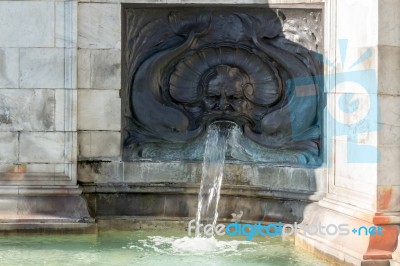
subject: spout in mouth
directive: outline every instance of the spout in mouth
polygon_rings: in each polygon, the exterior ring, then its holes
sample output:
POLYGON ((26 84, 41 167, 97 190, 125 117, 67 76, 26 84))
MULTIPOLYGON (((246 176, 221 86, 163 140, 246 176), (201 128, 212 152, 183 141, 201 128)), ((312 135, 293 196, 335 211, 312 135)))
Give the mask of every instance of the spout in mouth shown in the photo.
POLYGON ((242 132, 242 128, 240 125, 233 121, 229 120, 216 120, 209 124, 209 127, 216 127, 223 131, 227 131, 225 132, 235 129, 240 129, 242 132))

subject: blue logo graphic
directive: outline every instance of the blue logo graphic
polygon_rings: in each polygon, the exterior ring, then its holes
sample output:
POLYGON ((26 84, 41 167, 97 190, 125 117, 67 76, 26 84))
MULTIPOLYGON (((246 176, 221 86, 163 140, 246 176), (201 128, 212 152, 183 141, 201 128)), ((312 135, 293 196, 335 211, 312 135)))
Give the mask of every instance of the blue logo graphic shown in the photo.
MULTIPOLYGON (((339 137, 346 142, 347 150, 347 163, 378 163, 379 159, 379 151, 370 140, 375 138, 371 134, 376 133, 379 129, 379 124, 380 118, 378 96, 378 86, 376 76, 376 71, 373 69, 357 70, 351 70, 373 56, 372 50, 368 49, 354 62, 347 68, 345 67, 348 40, 339 40, 340 55, 342 72, 338 72, 324 75, 321 77, 306 77, 288 81, 289 84, 295 84, 300 87, 305 87, 310 84, 318 87, 320 92, 324 91, 326 97, 319 97, 325 101, 326 105, 322 104, 321 111, 326 120, 323 126, 324 149, 325 153, 331 151, 334 139, 339 137)), ((326 58, 321 57, 319 60, 323 61, 326 71, 336 66, 326 58)), ((300 135, 297 129, 297 125, 292 125, 292 136, 300 135)), ((300 94, 298 97, 315 97, 315 95, 300 94)), ((327 167, 331 166, 332 159, 327 159, 327 167)), ((296 111, 292 107, 291 114, 292 116, 296 115, 296 111)), ((331 154, 325 154, 326 159, 331 154)))
POLYGON ((285 224, 281 222, 275 223, 264 224, 260 221, 254 224, 234 222, 226 225, 222 224, 212 225, 214 224, 196 224, 194 219, 188 223, 188 233, 189 237, 194 229, 197 235, 204 235, 210 237, 215 235, 220 236, 226 235, 231 236, 244 236, 246 240, 250 241, 256 236, 279 237, 283 240, 295 234, 297 230, 301 230, 306 235, 318 235, 323 236, 327 235, 332 236, 349 236, 351 231, 354 235, 363 236, 383 236, 383 228, 379 226, 372 226, 368 227, 364 226, 360 226, 357 228, 353 228, 350 232, 349 224, 329 224, 325 225, 319 224, 285 224))

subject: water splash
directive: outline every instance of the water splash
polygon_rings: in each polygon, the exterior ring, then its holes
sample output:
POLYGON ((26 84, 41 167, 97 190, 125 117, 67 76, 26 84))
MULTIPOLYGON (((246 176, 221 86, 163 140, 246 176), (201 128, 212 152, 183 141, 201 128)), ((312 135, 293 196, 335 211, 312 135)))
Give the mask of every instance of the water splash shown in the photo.
POLYGON ((149 250, 158 253, 166 254, 187 255, 189 256, 194 255, 217 254, 227 254, 238 253, 239 251, 251 252, 252 247, 257 247, 257 243, 243 240, 243 241, 238 240, 222 241, 214 238, 194 237, 196 238, 188 237, 181 237, 149 236, 147 239, 141 240, 137 243, 132 243, 128 245, 128 249, 142 250, 149 250))
POLYGON ((218 121, 209 125, 207 132, 207 137, 202 168, 202 175, 200 189, 198 199, 198 207, 196 217, 196 230, 195 234, 197 238, 201 236, 199 229, 201 224, 212 224, 214 229, 218 218, 218 204, 220 196, 220 192, 223 176, 225 156, 229 140, 232 136, 232 132, 238 131, 239 127, 235 123, 227 121, 218 121))

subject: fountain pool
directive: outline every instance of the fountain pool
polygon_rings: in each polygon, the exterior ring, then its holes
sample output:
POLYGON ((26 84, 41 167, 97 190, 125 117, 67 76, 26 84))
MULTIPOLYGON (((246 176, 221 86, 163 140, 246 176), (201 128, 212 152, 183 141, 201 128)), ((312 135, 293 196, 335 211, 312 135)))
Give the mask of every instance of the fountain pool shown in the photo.
POLYGON ((138 230, 136 231, 107 231, 94 235, 12 235, 0 237, 0 262, 7 262, 8 266, 19 265, 113 265, 132 265, 149 266, 188 265, 192 266, 199 265, 216 265, 220 266, 227 265, 259 265, 268 266, 305 265, 326 266, 330 264, 312 256, 303 250, 295 247, 292 241, 283 241, 279 238, 271 237, 255 237, 251 242, 239 237, 195 238, 188 238, 185 230, 138 230))

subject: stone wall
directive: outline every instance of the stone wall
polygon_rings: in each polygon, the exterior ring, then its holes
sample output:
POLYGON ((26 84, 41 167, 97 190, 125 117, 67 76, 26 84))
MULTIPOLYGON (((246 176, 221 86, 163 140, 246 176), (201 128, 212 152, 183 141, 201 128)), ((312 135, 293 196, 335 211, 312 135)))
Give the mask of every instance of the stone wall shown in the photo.
POLYGON ((82 182, 113 182, 123 181, 121 157, 121 100, 119 94, 121 87, 121 3, 113 3, 91 2, 87 1, 78 3, 78 14, 79 18, 78 29, 78 142, 80 164, 78 168, 79 178, 82 182))
POLYGON ((76 130, 76 109, 77 105, 76 74, 76 50, 77 2, 71 1, 0 1, 0 8, 1 23, 0 28, 0 172, 0 183, 7 185, 76 185, 76 168, 77 156, 76 141, 77 137, 76 130))

